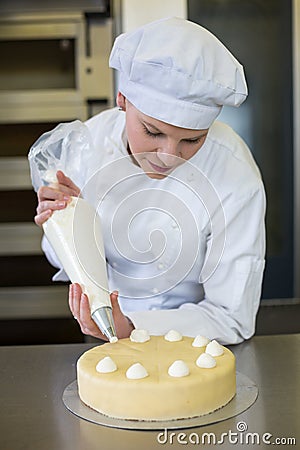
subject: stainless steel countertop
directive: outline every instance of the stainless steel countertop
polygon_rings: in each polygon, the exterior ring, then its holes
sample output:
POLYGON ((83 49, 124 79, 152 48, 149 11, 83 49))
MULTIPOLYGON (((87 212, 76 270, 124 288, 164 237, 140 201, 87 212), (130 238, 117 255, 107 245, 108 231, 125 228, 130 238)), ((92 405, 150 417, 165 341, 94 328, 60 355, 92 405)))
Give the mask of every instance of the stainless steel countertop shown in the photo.
POLYGON ((160 431, 133 431, 109 428, 94 424, 78 418, 67 410, 62 401, 62 395, 65 387, 76 378, 75 367, 77 358, 93 344, 84 344, 6 347, 0 347, 0 450, 99 450, 136 450, 140 449, 149 450, 162 448, 177 449, 190 448, 251 449, 261 449, 278 439, 282 439, 280 447, 300 449, 300 334, 296 335, 260 336, 237 346, 231 347, 237 358, 237 369, 257 383, 259 390, 258 399, 248 410, 236 417, 213 425, 183 430, 173 430, 159 436, 160 431), (210 446, 204 433, 212 433, 210 446), (241 431, 242 424, 237 425, 244 421, 248 430, 241 431), (213 439, 224 442, 213 445, 213 439), (200 444, 203 438, 206 445, 200 444))

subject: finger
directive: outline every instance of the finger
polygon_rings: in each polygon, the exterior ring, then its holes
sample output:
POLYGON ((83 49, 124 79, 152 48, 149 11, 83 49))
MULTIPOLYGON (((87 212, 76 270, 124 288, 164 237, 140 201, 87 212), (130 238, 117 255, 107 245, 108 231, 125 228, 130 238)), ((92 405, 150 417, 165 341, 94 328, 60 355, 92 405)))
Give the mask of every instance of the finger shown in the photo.
POLYGON ((76 188, 71 188, 66 185, 57 183, 53 183, 46 186, 41 186, 37 192, 38 198, 39 201, 50 200, 64 200, 69 201, 71 196, 78 196, 80 192, 78 187, 74 187, 76 188))
POLYGON ((75 318, 76 318, 75 313, 74 315, 73 300, 74 290, 74 286, 75 285, 71 284, 69 286, 68 296, 68 300, 69 306, 71 312, 74 317, 75 318))
POLYGON ((53 189, 55 189, 59 192, 60 192, 64 195, 71 197, 71 196, 76 197, 78 197, 80 194, 80 190, 77 188, 71 188, 63 184, 58 184, 55 186, 53 186, 53 189))
POLYGON ((48 210, 52 210, 52 211, 56 210, 63 209, 67 206, 68 202, 67 201, 57 200, 51 201, 53 200, 46 200, 39 203, 36 209, 37 213, 40 214, 45 211, 48 210))
POLYGON ((68 301, 70 310, 73 316, 75 317, 73 302, 74 290, 74 285, 73 283, 69 285, 68 301))
POLYGON ((110 295, 112 309, 113 311, 113 316, 116 328, 118 338, 125 338, 129 337, 133 329, 135 328, 133 324, 130 319, 126 316, 125 316, 120 307, 118 299, 119 292, 117 291, 113 291, 110 295))
POLYGON ((39 204, 42 203, 46 201, 55 201, 59 202, 60 201, 69 202, 71 198, 71 197, 68 193, 52 188, 49 186, 42 186, 38 191, 37 195, 39 204))
POLYGON ((111 305, 114 312, 114 314, 122 313, 119 305, 118 298, 118 291, 114 290, 110 295, 111 305))
POLYGON ((88 298, 85 294, 82 294, 80 304, 80 323, 82 332, 85 334, 91 335, 104 340, 108 340, 107 339, 101 332, 98 327, 92 319, 91 317, 91 313, 88 298))
POLYGON ((78 196, 80 192, 80 190, 76 185, 70 178, 65 175, 63 171, 59 170, 56 174, 58 182, 58 183, 67 187, 72 190, 72 191, 77 193, 78 196))
POLYGON ((70 308, 72 312, 74 317, 76 317, 76 319, 80 321, 80 305, 82 293, 82 289, 80 285, 77 283, 73 283, 72 286, 72 295, 70 299, 70 308))
POLYGON ((41 226, 50 218, 52 214, 52 210, 47 210, 37 215, 34 218, 35 223, 39 226, 41 226))
POLYGON ((79 195, 78 193, 78 189, 73 189, 63 184, 55 183, 57 184, 52 184, 48 186, 55 191, 59 192, 69 197, 73 196, 77 197, 79 195))
POLYGON ((65 193, 66 192, 60 191, 57 187, 58 185, 53 186, 49 185, 50 186, 41 186, 37 193, 39 203, 40 202, 47 200, 60 200, 69 201, 70 197, 70 195, 65 193))

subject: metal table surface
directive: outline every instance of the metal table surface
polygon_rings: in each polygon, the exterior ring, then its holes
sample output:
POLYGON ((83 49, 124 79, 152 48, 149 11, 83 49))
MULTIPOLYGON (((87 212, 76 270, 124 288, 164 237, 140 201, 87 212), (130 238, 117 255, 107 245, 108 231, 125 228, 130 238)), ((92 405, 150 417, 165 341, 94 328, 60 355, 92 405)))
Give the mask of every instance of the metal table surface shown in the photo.
POLYGON ((113 450, 149 450, 163 448, 175 449, 194 448, 247 449, 264 448, 271 444, 287 448, 300 448, 300 334, 294 335, 266 336, 256 337, 242 344, 231 347, 237 358, 237 370, 254 380, 259 389, 258 399, 248 410, 236 417, 211 425, 183 430, 149 431, 135 431, 109 428, 91 423, 77 417, 67 410, 62 401, 62 395, 66 386, 75 379, 76 359, 93 344, 77 344, 34 346, 0 347, 0 450, 92 450, 96 449, 113 450))

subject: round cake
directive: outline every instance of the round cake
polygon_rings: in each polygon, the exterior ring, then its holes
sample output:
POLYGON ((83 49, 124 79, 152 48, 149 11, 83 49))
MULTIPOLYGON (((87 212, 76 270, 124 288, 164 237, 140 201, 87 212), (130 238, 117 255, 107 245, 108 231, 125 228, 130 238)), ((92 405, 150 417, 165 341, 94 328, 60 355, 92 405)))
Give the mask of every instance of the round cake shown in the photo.
POLYGON ((143 330, 135 330, 129 339, 121 339, 115 343, 107 343, 93 348, 84 353, 77 362, 77 376, 79 397, 86 405, 103 414, 120 419, 143 420, 151 421, 172 420, 195 417, 207 414, 225 405, 234 397, 236 390, 235 357, 231 351, 214 341, 210 342, 201 336, 195 338, 185 337, 172 330, 165 336, 150 336, 143 330))
POLYGON ((236 392, 235 358, 232 352, 215 341, 210 342, 201 336, 195 338, 185 337, 174 331, 170 331, 166 336, 150 336, 142 330, 134 330, 133 335, 127 339, 122 339, 115 343, 108 343, 93 348, 84 353, 77 362, 77 376, 79 397, 87 405, 97 411, 108 416, 121 419, 156 421, 189 418, 210 413, 227 404, 234 396, 236 392))

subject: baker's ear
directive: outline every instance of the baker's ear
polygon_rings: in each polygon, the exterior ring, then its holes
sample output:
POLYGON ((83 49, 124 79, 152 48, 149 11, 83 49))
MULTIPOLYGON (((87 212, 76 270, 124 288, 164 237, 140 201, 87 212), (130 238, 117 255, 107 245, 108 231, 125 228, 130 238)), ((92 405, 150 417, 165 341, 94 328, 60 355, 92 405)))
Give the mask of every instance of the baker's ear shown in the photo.
POLYGON ((120 92, 118 92, 116 100, 117 106, 124 111, 126 111, 126 99, 124 95, 120 92))

